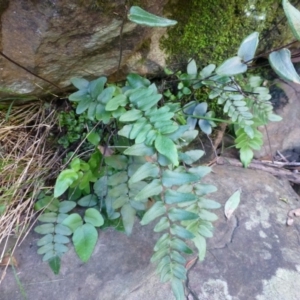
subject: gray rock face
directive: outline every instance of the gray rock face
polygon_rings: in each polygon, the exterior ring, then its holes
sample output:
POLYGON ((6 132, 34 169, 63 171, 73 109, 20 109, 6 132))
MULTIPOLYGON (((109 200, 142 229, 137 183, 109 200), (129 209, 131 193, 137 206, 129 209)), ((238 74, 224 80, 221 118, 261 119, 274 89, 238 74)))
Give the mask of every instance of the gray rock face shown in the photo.
MULTIPOLYGON (((208 249, 205 261, 199 263, 189 271, 189 286, 198 299, 207 300, 298 300, 300 287, 299 220, 295 219, 294 225, 289 227, 285 224, 288 211, 299 206, 299 199, 288 183, 261 171, 247 170, 235 167, 216 166, 213 173, 206 177, 203 181, 217 185, 218 191, 209 197, 222 203, 222 209, 218 210, 219 219, 215 224, 215 233, 213 238, 208 241, 208 249), (224 218, 223 206, 230 195, 238 188, 242 189, 241 203, 229 221, 224 218), (287 202, 281 201, 280 198, 286 198, 287 202)), ((174 299, 168 284, 161 284, 155 272, 155 268, 149 262, 155 242, 158 237, 152 230, 153 226, 143 227, 136 224, 133 235, 129 237, 111 229, 100 232, 100 238, 91 260, 85 264, 80 262, 72 249, 63 258, 61 273, 57 276, 53 275, 47 264, 43 263, 37 253, 36 241, 39 236, 32 232, 21 246, 17 248, 15 256, 18 261, 17 275, 23 287, 28 299, 42 299, 49 300, 56 299, 79 300, 83 299, 102 300, 157 300, 174 299)), ((9 268, 1 287, 1 300, 19 300, 23 299, 12 270, 9 268)), ((193 259, 196 254, 188 258, 193 259)), ((193 299, 190 294, 188 299, 193 299)))
MULTIPOLYGON (((122 39, 122 65, 124 74, 129 71, 151 72, 150 68, 164 62, 163 52, 157 50, 157 43, 150 46, 151 42, 161 35, 164 31, 143 27, 127 21, 124 1, 110 1, 106 2, 93 0, 86 1, 76 0, 50 1, 27 1, 11 0, 7 9, 2 13, 1 20, 2 33, 0 37, 0 48, 3 53, 21 65, 38 75, 52 82, 62 88, 70 85, 69 79, 74 76, 95 77, 114 74, 118 67, 120 51, 120 30, 125 17, 122 39), (137 60, 144 60, 146 67, 142 69, 137 65, 137 60), (126 63, 130 57, 129 67, 126 63)), ((39 95, 44 94, 49 90, 54 93, 60 92, 58 89, 37 78, 0 56, 0 92, 4 94, 10 92, 39 95)), ((147 1, 140 1, 143 8, 155 14, 162 14, 163 7, 167 1, 163 0, 147 1)))
POLYGON ((276 80, 275 82, 280 89, 277 89, 276 93, 273 97, 276 113, 280 115, 283 119, 281 122, 270 122, 266 127, 261 129, 264 134, 264 144, 261 150, 256 152, 255 156, 258 158, 275 155, 277 150, 281 151, 288 159, 290 161, 299 161, 300 155, 300 97, 299 99, 300 91, 300 84, 288 83, 281 80, 276 80), (270 150, 269 141, 270 140, 271 149, 270 150), (283 92, 280 91, 281 88, 283 92))

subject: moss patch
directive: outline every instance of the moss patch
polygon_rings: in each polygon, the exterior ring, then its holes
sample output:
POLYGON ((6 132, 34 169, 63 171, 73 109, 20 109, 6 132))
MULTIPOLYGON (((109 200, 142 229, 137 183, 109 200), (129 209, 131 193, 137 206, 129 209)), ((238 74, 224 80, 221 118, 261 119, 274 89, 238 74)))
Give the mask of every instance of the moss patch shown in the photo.
POLYGON ((217 64, 221 62, 225 59, 235 54, 242 40, 253 31, 257 31, 262 32, 265 28, 269 28, 271 23, 274 21, 275 16, 282 15, 282 11, 279 0, 230 0, 226 1, 220 0, 215 1, 207 0, 189 0, 187 1, 179 1, 175 4, 169 4, 166 9, 168 12, 172 13, 172 18, 177 20, 178 24, 168 30, 168 37, 162 40, 162 46, 170 55, 172 60, 182 61, 186 62, 189 57, 193 57, 203 64, 213 63, 217 64))

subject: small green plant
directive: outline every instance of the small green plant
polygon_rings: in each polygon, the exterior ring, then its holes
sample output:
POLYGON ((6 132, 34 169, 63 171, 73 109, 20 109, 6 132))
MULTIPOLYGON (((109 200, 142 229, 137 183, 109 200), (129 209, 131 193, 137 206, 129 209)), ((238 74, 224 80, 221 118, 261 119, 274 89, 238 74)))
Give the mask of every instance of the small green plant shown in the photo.
MULTIPOLYGON (((211 64, 199 71, 194 59, 189 62, 187 72, 180 74, 178 88, 181 94, 173 97, 171 92, 165 96, 172 100, 161 105, 162 96, 154 83, 136 74, 129 74, 123 87, 112 84, 107 86, 105 76, 92 81, 74 77, 71 81, 78 91, 69 96, 69 100, 73 102, 78 115, 86 114, 88 120, 117 128, 117 135, 123 139, 123 146, 118 145, 119 152, 105 156, 97 148, 101 138, 97 128, 89 133, 87 139, 94 149, 92 155, 86 160, 75 156, 66 169, 61 172, 56 181, 53 195, 42 194, 36 205, 37 209, 45 209, 39 218, 43 224, 36 227, 35 231, 45 236, 38 241, 38 253, 43 255, 43 260, 48 262, 55 274, 59 272, 61 256, 68 250, 66 244, 72 239, 76 252, 81 260, 86 262, 91 256, 98 237, 97 228, 121 219, 126 234, 131 235, 137 216, 141 216, 141 226, 156 220, 154 231, 160 233, 160 237, 156 243, 151 261, 155 263, 162 282, 170 282, 177 300, 185 299, 184 283, 186 279, 185 254, 191 254, 192 250, 186 242, 190 241, 196 247, 200 261, 204 259, 206 250, 206 239, 213 236, 213 223, 218 217, 211 211, 220 207, 218 203, 206 197, 217 190, 215 186, 201 183, 202 178, 211 172, 211 168, 206 166, 192 166, 205 153, 201 150, 182 150, 199 134, 196 125, 206 134, 210 134, 216 122, 220 121, 209 108, 208 103, 199 101, 195 98, 184 106, 173 101, 181 99, 183 95, 196 95, 195 91, 204 87, 208 92, 208 99, 216 99, 235 127, 236 137, 236 147, 240 149, 241 159, 246 167, 253 157, 253 149, 259 149, 262 144, 262 137, 257 127, 272 121, 277 121, 281 118, 274 114, 268 89, 262 85, 262 79, 257 76, 243 76, 254 57, 258 42, 258 33, 253 33, 243 40, 236 56, 227 60, 217 68, 211 64), (71 213, 77 207, 81 208, 76 212, 71 213), (58 202, 58 198, 66 199, 58 202)), ((175 23, 154 16, 138 8, 130 9, 129 19, 139 24, 166 26, 175 23)), ((274 57, 270 59, 279 73, 288 77, 291 73, 279 68, 281 61, 274 57)), ((233 197, 228 205, 238 206, 240 192, 233 197)), ((289 18, 295 26, 294 10, 289 18)), ((283 1, 284 5, 291 9, 287 1, 283 1)))
POLYGON ((58 144, 62 145, 66 149, 75 143, 78 143, 82 141, 92 129, 95 125, 95 122, 93 122, 87 118, 87 114, 85 113, 76 116, 74 109, 66 112, 65 111, 59 112, 59 126, 62 130, 63 134, 58 140, 58 144))

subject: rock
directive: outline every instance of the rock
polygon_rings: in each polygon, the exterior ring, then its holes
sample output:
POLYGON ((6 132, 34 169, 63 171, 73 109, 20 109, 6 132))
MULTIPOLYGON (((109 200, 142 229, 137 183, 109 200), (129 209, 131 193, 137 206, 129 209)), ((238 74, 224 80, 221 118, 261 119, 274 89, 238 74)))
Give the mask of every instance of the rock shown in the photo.
MULTIPOLYGON (((299 300, 300 278, 300 257, 298 235, 300 220, 295 217, 294 226, 286 226, 286 218, 289 210, 299 207, 299 198, 287 181, 278 179, 264 172, 228 166, 215 166, 212 173, 202 181, 218 186, 218 191, 209 197, 220 202, 223 207, 217 211, 220 219, 216 222, 214 237, 208 241, 208 248, 206 259, 191 269, 189 273, 189 287, 198 298, 204 300, 299 300), (226 201, 237 188, 242 188, 241 203, 229 221, 225 220, 223 208, 226 201), (279 200, 283 197, 287 202, 279 200)), ((72 249, 62 258, 62 266, 60 274, 55 277, 46 263, 41 262, 41 257, 36 254, 36 241, 39 236, 31 232, 22 245, 16 248, 15 256, 19 265, 16 274, 23 287, 28 299, 43 299, 48 300, 57 299, 78 300, 82 299, 109 300, 158 300, 173 299, 169 284, 161 284, 155 272, 155 267, 149 263, 153 247, 159 235, 153 233, 153 225, 141 228, 137 222, 131 237, 111 229, 100 231, 100 238, 91 260, 85 264, 81 263, 72 249)), ((12 269, 9 267, 1 288, 1 300, 19 300, 23 298, 12 269)), ((197 255, 189 256, 190 261, 197 255)))
POLYGON ((288 83, 278 79, 274 83, 278 86, 272 94, 272 101, 274 104, 275 112, 283 118, 283 120, 279 122, 270 122, 265 128, 261 128, 261 130, 264 134, 264 143, 262 149, 254 154, 256 158, 260 158, 268 156, 274 156, 278 150, 287 157, 288 161, 299 161, 300 143, 300 105, 299 101, 300 85, 292 82, 288 83), (269 146, 269 140, 271 146, 269 146))
MULTIPOLYGON (((83 1, 75 0, 51 1, 27 1, 11 0, 7 9, 0 10, 2 14, 1 23, 2 33, 0 37, 0 48, 3 53, 16 62, 36 74, 48 80, 63 89, 69 86, 71 77, 78 76, 93 78, 103 75, 108 76, 117 72, 120 53, 120 32, 126 12, 124 1, 105 2, 96 0, 83 1)), ((123 27, 122 42, 122 58, 121 65, 122 71, 117 79, 123 79, 126 74, 131 71, 142 71, 147 74, 156 71, 159 64, 164 63, 164 52, 158 51, 157 40, 163 34, 165 30, 142 27, 126 20, 123 27), (137 61, 143 61, 143 71, 137 61), (130 64, 126 63, 130 57, 130 64)), ((0 55, 0 96, 12 93, 42 95, 50 91, 55 94, 61 92, 61 90, 34 76, 4 58, 0 55)), ((157 0, 153 1, 143 0, 140 5, 146 10, 155 14, 162 15, 163 8, 168 0, 157 0)))
POLYGON ((299 198, 287 181, 278 179, 264 172, 234 167, 225 167, 216 166, 212 174, 205 179, 206 182, 215 184, 219 190, 210 197, 224 204, 230 195, 238 188, 242 188, 241 203, 230 220, 226 220, 222 210, 218 210, 219 220, 215 223, 216 229, 213 238, 209 241, 207 255, 204 262, 195 266, 190 273, 190 287, 198 297, 199 300, 215 300, 219 299, 234 300, 294 300, 299 299, 300 277, 300 258, 298 236, 300 220, 295 218, 295 225, 290 227, 286 226, 287 214, 291 208, 299 207, 299 198), (280 198, 288 200, 288 202, 281 201, 280 198))

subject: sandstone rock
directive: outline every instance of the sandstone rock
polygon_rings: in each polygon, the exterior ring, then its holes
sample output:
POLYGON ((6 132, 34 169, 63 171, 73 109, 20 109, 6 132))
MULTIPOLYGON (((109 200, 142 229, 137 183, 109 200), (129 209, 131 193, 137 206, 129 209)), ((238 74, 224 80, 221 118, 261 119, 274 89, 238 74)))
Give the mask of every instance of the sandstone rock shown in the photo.
POLYGON ((287 156, 288 160, 293 161, 299 161, 300 139, 299 140, 300 134, 300 85, 295 83, 288 83, 278 79, 274 81, 278 86, 275 94, 274 92, 272 101, 274 102, 276 113, 284 119, 279 122, 270 122, 265 128, 261 128, 261 130, 264 134, 264 143, 262 149, 255 154, 256 158, 259 158, 267 156, 275 156, 277 149, 283 154, 287 156), (269 145, 270 140, 271 150, 269 145))
MULTIPOLYGON (((103 75, 107 76, 116 72, 118 68, 120 49, 120 31, 126 12, 124 1, 118 1, 106 2, 93 0, 85 1, 74 0, 52 1, 27 1, 11 0, 7 9, 2 12, 1 21, 2 33, 0 37, 0 50, 6 55, 24 67, 64 89, 70 85, 69 79, 74 76, 95 77, 103 75)), ((157 64, 164 63, 163 52, 157 50, 157 43, 151 44, 151 40, 165 32, 158 29, 142 27, 126 20, 123 27, 122 44, 122 65, 124 73, 131 71, 140 71, 136 64, 136 60, 142 60, 147 67, 143 69, 144 73, 153 72, 152 66, 157 69, 157 64), (130 63, 128 67, 125 62, 131 57, 130 63)), ((0 94, 14 93, 40 95, 47 94, 47 90, 57 94, 60 90, 37 78, 0 56, 0 94)), ((167 0, 160 0, 150 1, 146 0, 141 2, 142 7, 152 13, 162 15, 163 8, 167 0)))
MULTIPOLYGON (((299 207, 299 198, 287 181, 279 180, 265 172, 233 167, 216 166, 213 173, 204 178, 205 182, 215 184, 219 190, 208 198, 221 202, 222 208, 217 211, 219 219, 216 223, 214 237, 208 241, 208 250, 205 260, 191 269, 189 273, 189 288, 200 300, 298 300, 300 285, 300 259, 298 231, 300 219, 295 218, 294 226, 286 226, 286 217, 290 209, 299 207), (224 205, 229 196, 238 188, 242 189, 241 203, 228 222, 224 216, 224 205), (286 198, 287 202, 281 201, 280 198, 286 198)), ((141 227, 137 223, 130 238, 124 234, 110 229, 100 231, 100 238, 90 261, 85 264, 81 263, 72 249, 62 259, 61 273, 55 277, 46 263, 41 262, 41 257, 36 254, 36 241, 39 236, 31 232, 22 245, 16 249, 15 256, 19 264, 17 275, 28 298, 49 300, 56 299, 79 300, 83 299, 104 300, 157 300, 174 299, 169 284, 161 284, 153 266, 149 264, 152 250, 158 235, 153 233, 153 226, 141 227)), ((12 269, 9 268, 1 287, 1 300, 19 300, 23 299, 12 269)), ((195 254, 187 259, 194 259, 195 254)), ((190 293, 189 299, 193 299, 190 293)))

